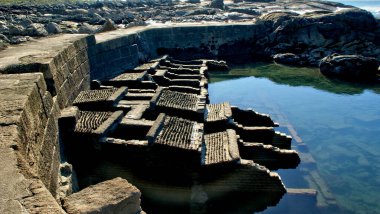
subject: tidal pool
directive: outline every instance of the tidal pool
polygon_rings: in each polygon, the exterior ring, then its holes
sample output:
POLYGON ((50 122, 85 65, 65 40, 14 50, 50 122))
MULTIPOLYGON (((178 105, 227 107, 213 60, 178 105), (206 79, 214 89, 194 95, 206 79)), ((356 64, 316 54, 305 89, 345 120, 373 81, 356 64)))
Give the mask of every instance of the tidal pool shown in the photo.
MULTIPOLYGON (((242 108, 252 108, 259 112, 267 113, 284 128, 280 130, 293 135, 293 147, 301 152, 302 164, 295 170, 278 170, 287 188, 313 188, 318 190, 318 213, 377 213, 380 208, 380 136, 380 84, 357 84, 328 79, 319 73, 318 69, 293 67, 286 66, 270 63, 255 63, 242 66, 238 66, 227 72, 217 72, 210 74, 209 94, 211 103, 217 103, 227 101, 242 108)), ((277 206, 267 209, 262 213, 281 213, 288 212, 292 213, 282 200, 277 206)))

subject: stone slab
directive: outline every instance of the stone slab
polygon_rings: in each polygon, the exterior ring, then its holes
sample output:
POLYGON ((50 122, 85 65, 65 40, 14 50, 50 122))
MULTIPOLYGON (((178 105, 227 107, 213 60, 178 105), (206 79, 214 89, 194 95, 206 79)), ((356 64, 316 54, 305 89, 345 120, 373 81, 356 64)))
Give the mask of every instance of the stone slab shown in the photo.
POLYGON ((66 211, 71 214, 87 213, 118 214, 136 214, 141 212, 140 201, 141 193, 136 187, 131 184, 126 180, 118 177, 86 188, 78 192, 71 195, 64 199, 63 206, 66 211))

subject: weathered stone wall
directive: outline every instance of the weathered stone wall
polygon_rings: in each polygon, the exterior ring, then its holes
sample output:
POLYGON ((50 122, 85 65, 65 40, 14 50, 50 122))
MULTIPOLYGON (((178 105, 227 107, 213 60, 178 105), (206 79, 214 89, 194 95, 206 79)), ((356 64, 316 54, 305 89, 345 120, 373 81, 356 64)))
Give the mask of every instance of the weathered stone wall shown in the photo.
POLYGON ((130 29, 125 29, 95 35, 97 43, 90 55, 91 67, 91 79, 103 79, 110 76, 114 76, 126 70, 135 67, 139 61, 145 61, 156 57, 163 54, 170 54, 180 59, 201 58, 229 58, 238 55, 247 56, 256 50, 252 49, 256 34, 257 28, 253 23, 225 24, 216 24, 203 25, 189 24, 185 25, 181 24, 164 26, 158 26, 138 27, 130 29))
POLYGON ((118 37, 112 37, 113 32, 108 32, 101 35, 97 37, 97 44, 91 50, 89 55, 91 64, 91 79, 104 79, 111 76, 118 74, 127 69, 130 69, 138 65, 138 57, 137 34, 123 34, 118 37))
MULTIPOLYGON (((7 138, 1 138, 1 144, 8 158, 17 160, 17 164, 9 167, 16 167, 11 177, 17 177, 20 183, 14 182, 12 178, 5 180, 5 185, 9 185, 9 189, 16 188, 21 183, 26 186, 24 195, 1 194, 4 200, 12 199, 17 203, 22 204, 27 211, 35 206, 33 197, 39 195, 33 192, 33 183, 42 181, 37 188, 46 193, 41 200, 53 202, 55 198, 59 198, 60 164, 65 160, 61 155, 59 140, 57 119, 61 110, 71 104, 80 91, 89 88, 90 78, 90 69, 87 51, 89 46, 94 45, 94 38, 80 35, 63 36, 36 41, 27 45, 10 48, 0 53, 0 67, 1 97, 0 120, 2 127, 7 129, 0 133, 5 136, 16 136, 10 145, 7 138), (25 203, 25 197, 32 197, 28 199, 25 203)), ((43 203, 39 211, 55 206, 59 208, 58 204, 54 205, 43 203)), ((14 208, 14 213, 20 213, 18 209, 14 208)))
POLYGON ((253 51, 248 47, 253 47, 253 42, 255 34, 255 26, 251 24, 243 24, 219 24, 211 25, 177 26, 149 29, 140 33, 140 50, 145 52, 149 57, 154 57, 158 54, 170 54, 179 58, 189 59, 192 58, 207 58, 224 57, 240 55, 247 55, 253 51))

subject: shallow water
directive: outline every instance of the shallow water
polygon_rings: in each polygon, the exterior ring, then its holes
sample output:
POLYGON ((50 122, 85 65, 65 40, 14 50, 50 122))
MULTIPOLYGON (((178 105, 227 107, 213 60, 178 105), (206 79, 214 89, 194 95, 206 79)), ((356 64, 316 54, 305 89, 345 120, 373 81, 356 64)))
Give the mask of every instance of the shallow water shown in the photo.
MULTIPOLYGON (((320 191, 318 199, 318 204, 322 213, 334 213, 338 210, 326 208, 326 202, 330 205, 336 202, 342 213, 377 213, 380 208, 380 196, 378 192, 380 185, 380 139, 378 135, 380 131, 380 84, 373 85, 354 84, 328 79, 321 75, 317 69, 311 68, 298 68, 266 63, 257 63, 235 68, 227 73, 215 73, 211 75, 211 83, 209 87, 210 99, 212 103, 227 101, 242 108, 252 108, 260 112, 271 114, 272 118, 287 128, 281 130, 292 134, 294 138, 293 142, 294 148, 298 149, 299 142, 306 144, 310 153, 317 163, 317 169, 309 170, 301 164, 296 170, 279 170, 285 185, 292 188, 314 188, 320 191)), ((267 209, 264 213, 284 213, 282 202, 276 207, 267 209)))

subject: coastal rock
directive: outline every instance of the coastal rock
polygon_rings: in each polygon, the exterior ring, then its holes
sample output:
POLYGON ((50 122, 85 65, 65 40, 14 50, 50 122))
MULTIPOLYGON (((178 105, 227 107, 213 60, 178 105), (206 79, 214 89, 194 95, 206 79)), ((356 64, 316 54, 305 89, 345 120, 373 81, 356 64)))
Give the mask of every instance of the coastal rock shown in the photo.
POLYGON ((8 47, 8 42, 7 44, 4 40, 0 39, 0 50, 2 50, 8 47))
POLYGON ((136 214, 142 212, 140 205, 140 201, 141 193, 136 187, 131 184, 126 180, 119 177, 114 179, 103 182, 86 188, 80 191, 69 196, 63 200, 63 206, 67 213, 99 213, 103 213, 116 214, 120 213, 127 214, 136 214))
POLYGON ((327 76, 336 77, 349 80, 372 80, 377 77, 379 64, 375 58, 360 56, 362 55, 341 55, 333 54, 322 59, 319 66, 321 73, 327 76))
POLYGON ((229 68, 226 62, 224 61, 208 60, 206 63, 207 67, 208 65, 208 70, 211 71, 228 71, 229 69, 229 68))
POLYGON ((211 0, 210 6, 211 8, 224 9, 224 1, 222 0, 211 0))
POLYGON ((307 13, 300 15, 290 12, 273 12, 261 16, 256 23, 260 26, 257 41, 257 50, 266 50, 257 52, 258 54, 266 56, 272 56, 278 53, 282 53, 290 51, 303 58, 306 64, 313 65, 317 65, 322 58, 332 53, 338 53, 344 55, 351 55, 359 53, 372 57, 379 58, 378 47, 376 39, 376 21, 372 14, 367 11, 359 9, 342 9, 341 11, 335 12, 324 11, 307 13))
POLYGON ((4 42, 8 43, 11 41, 7 38, 9 37, 4 36, 6 35, 0 34, 0 40, 4 41, 4 42))
POLYGON ((46 25, 46 29, 49 34, 58 34, 62 32, 61 28, 60 27, 57 23, 53 22, 50 22, 46 25))
POLYGON ((29 36, 35 37, 34 36, 38 37, 43 36, 47 36, 48 34, 48 33, 45 28, 44 25, 38 23, 34 23, 30 25, 29 25, 26 30, 26 34, 29 36))
POLYGON ((277 63, 284 64, 292 65, 296 65, 299 64, 300 60, 300 57, 292 53, 285 53, 281 54, 277 54, 273 56, 273 60, 277 63))
POLYGON ((105 23, 103 25, 98 31, 98 33, 110 31, 116 30, 117 29, 112 20, 108 19, 107 19, 105 23))
POLYGON ((25 35, 25 28, 23 26, 19 25, 9 25, 8 28, 8 34, 11 35, 25 35))
POLYGON ((83 34, 92 34, 96 33, 97 30, 98 29, 93 26, 89 24, 85 23, 83 23, 79 28, 78 33, 83 34))
POLYGON ((28 36, 13 36, 12 38, 11 36, 10 43, 13 44, 18 44, 26 42, 31 40, 32 38, 28 36))

